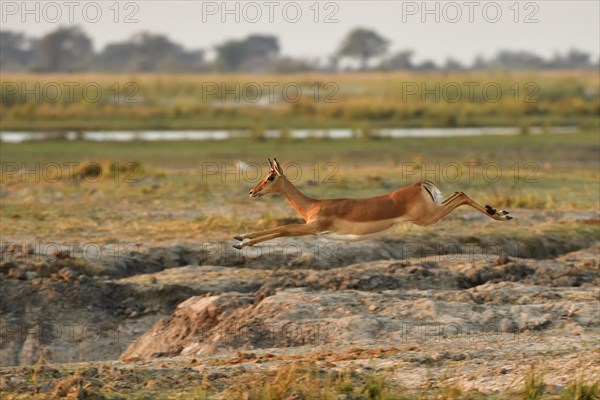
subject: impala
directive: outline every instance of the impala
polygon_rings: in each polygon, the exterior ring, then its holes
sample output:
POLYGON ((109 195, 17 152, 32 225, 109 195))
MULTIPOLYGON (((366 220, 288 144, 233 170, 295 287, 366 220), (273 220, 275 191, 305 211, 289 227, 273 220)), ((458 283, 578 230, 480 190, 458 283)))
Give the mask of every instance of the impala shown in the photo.
POLYGON ((371 238, 381 235, 400 222, 405 221, 424 226, 434 224, 461 205, 467 205, 495 220, 504 221, 512 219, 507 211, 497 210, 488 205, 484 206, 476 202, 462 192, 455 192, 442 202, 442 194, 433 183, 427 180, 420 181, 387 194, 370 198, 356 199, 345 198, 337 199, 314 199, 303 194, 288 180, 276 158, 273 162, 269 159, 270 170, 268 175, 249 192, 250 197, 259 197, 266 194, 281 194, 307 223, 284 225, 276 228, 240 235, 233 238, 241 242, 233 245, 238 249, 272 239, 280 237, 316 235, 343 240, 359 240, 371 238))

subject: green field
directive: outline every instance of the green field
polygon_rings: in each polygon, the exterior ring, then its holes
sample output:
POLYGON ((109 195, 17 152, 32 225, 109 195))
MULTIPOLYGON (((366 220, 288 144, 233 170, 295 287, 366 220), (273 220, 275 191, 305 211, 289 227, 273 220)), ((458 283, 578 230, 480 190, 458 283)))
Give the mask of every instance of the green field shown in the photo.
MULTIPOLYGON (((596 132, 587 133, 457 138, 259 140, 237 139, 222 141, 133 142, 129 143, 68 141, 50 141, 3 144, 0 154, 3 162, 2 234, 13 238, 66 239, 92 239, 104 242, 119 240, 148 242, 222 240, 241 232, 273 227, 297 215, 278 195, 251 200, 246 193, 267 173, 267 157, 276 157, 287 169, 288 176, 303 191, 315 197, 364 197, 383 194, 422 179, 434 180, 445 195, 463 190, 480 202, 511 210, 516 220, 500 225, 494 221, 486 221, 466 229, 460 220, 449 219, 431 228, 420 228, 408 224, 398 235, 432 235, 469 234, 473 229, 505 236, 536 233, 531 228, 530 212, 594 212, 600 206, 599 161, 600 142, 596 132), (237 160, 251 164, 245 172, 234 167, 237 160), (519 210, 530 217, 519 220, 519 210)), ((536 228, 563 232, 596 229, 593 225, 541 220, 536 228)), ((472 211, 460 209, 464 216, 472 211)))
POLYGON ((591 72, 498 72, 417 73, 316 73, 289 75, 238 74, 234 75, 82 74, 2 74, 1 107, 2 130, 41 131, 129 130, 154 129, 251 129, 259 136, 264 129, 327 128, 349 128, 362 130, 379 127, 453 127, 476 126, 517 126, 521 127, 565 125, 597 129, 599 125, 600 99, 600 81, 597 73, 591 72))

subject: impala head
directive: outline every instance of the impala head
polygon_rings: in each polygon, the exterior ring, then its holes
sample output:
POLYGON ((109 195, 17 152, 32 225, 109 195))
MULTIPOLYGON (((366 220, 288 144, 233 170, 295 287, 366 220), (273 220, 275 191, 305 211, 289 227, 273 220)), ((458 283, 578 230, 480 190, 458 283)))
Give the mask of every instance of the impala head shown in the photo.
POLYGON ((270 171, 267 176, 262 180, 252 189, 249 192, 250 197, 259 197, 265 194, 274 193, 279 193, 282 188, 282 185, 285 180, 285 176, 283 170, 275 158, 272 162, 269 158, 270 171))

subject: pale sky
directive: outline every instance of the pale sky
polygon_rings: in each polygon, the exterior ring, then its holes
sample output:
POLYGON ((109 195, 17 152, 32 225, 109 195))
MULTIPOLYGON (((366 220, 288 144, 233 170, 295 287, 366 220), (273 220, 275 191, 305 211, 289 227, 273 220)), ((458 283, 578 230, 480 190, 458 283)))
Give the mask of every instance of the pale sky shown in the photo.
POLYGON ((140 31, 162 33, 188 49, 210 49, 228 39, 242 38, 251 33, 275 34, 279 39, 282 54, 305 57, 324 57, 335 52, 345 34, 354 27, 372 28, 391 41, 390 50, 411 49, 415 51, 415 60, 431 59, 440 63, 450 56, 464 63, 470 63, 477 54, 488 56, 500 49, 523 50, 532 51, 545 57, 573 48, 589 52, 597 59, 600 52, 600 1, 571 1, 557 0, 535 1, 402 1, 356 0, 334 1, 321 0, 271 1, 182 1, 150 0, 138 1, 114 0, 80 1, 60 0, 54 1, 11 1, 1 0, 0 5, 0 21, 2 28, 24 32, 32 36, 40 36, 62 25, 78 24, 93 38, 96 50, 111 42, 121 41, 140 31), (424 14, 424 7, 432 12, 424 14), (227 15, 225 8, 233 11, 227 15), (127 15, 131 21, 125 24, 127 15))

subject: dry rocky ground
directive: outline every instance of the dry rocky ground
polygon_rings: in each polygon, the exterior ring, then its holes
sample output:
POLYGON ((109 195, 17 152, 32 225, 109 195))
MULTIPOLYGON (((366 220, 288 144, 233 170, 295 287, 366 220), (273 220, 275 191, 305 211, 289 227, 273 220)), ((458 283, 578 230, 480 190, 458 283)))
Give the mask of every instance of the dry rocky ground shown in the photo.
MULTIPOLYGON (((352 244, 305 239, 284 241, 239 253, 230 248, 231 243, 158 247, 116 258, 102 257, 91 261, 72 256, 73 249, 42 254, 27 244, 4 244, 1 271, 0 322, 2 326, 0 382, 5 398, 72 396, 76 398, 142 398, 167 397, 185 393, 184 397, 262 398, 250 388, 283 378, 282 371, 298 368, 314 378, 335 375, 363 387, 368 376, 385 376, 385 386, 397 386, 421 395, 446 387, 498 396, 518 391, 532 365, 543 375, 549 393, 560 393, 574 378, 596 383, 600 372, 599 247, 597 242, 557 256, 550 244, 521 252, 481 252, 459 247, 456 254, 436 254, 430 245, 421 248, 392 241, 374 241, 352 244)), ((368 398, 368 393, 354 394, 347 388, 332 398, 368 398)), ((291 399, 309 397, 305 392, 284 393, 281 397, 291 399)), ((496 250, 510 247, 512 243, 502 243, 496 250)), ((276 382, 267 387, 275 394, 276 382)))

